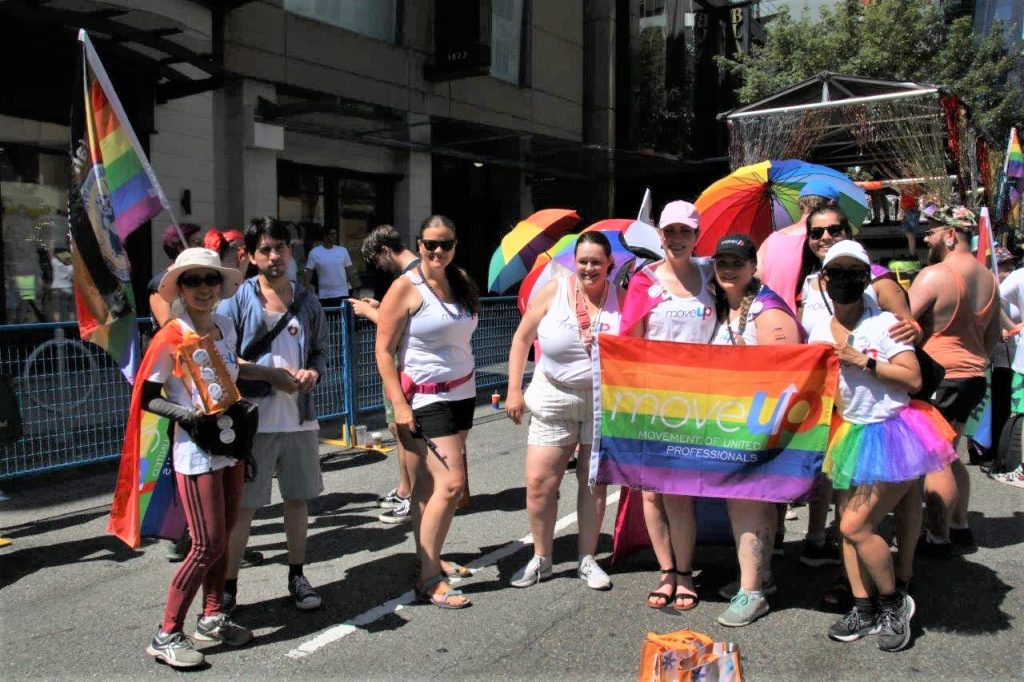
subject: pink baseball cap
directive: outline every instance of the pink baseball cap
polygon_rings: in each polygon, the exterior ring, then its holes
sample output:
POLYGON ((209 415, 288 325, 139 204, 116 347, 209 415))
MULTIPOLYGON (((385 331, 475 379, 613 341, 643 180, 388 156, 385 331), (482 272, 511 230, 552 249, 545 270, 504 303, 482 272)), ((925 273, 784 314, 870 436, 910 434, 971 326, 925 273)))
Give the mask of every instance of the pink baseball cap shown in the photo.
POLYGON ((659 229, 662 229, 669 225, 676 224, 683 224, 695 230, 699 228, 699 214, 696 207, 691 203, 680 200, 668 203, 663 209, 658 224, 659 229))

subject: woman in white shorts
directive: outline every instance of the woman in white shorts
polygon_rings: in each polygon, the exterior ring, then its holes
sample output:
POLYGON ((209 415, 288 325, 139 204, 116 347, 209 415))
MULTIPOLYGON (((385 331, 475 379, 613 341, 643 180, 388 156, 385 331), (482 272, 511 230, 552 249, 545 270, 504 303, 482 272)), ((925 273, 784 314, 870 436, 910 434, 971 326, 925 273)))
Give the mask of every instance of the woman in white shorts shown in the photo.
POLYGON ((513 338, 509 361, 509 382, 506 411, 515 424, 520 424, 526 406, 531 412, 526 460, 527 510, 534 543, 534 557, 512 577, 511 585, 525 588, 552 576, 552 550, 558 490, 575 447, 579 446, 577 511, 579 522, 578 549, 578 576, 594 589, 610 589, 611 581, 594 558, 605 509, 606 485, 595 485, 592 489, 586 484, 593 436, 593 384, 591 362, 592 347, 599 335, 619 333, 620 305, 625 292, 607 279, 613 268, 610 241, 601 231, 581 233, 575 245, 576 274, 547 282, 531 302, 513 338), (529 349, 536 339, 541 349, 533 379, 524 397, 522 379, 529 349))

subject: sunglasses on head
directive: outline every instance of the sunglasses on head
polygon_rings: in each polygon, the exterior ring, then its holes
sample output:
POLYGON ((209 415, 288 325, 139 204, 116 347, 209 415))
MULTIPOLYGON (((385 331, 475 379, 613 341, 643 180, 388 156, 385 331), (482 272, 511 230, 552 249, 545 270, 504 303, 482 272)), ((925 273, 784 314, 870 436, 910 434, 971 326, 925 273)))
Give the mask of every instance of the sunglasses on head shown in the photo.
POLYGON ((845 234, 845 227, 839 224, 834 224, 832 225, 817 227, 812 227, 808 229, 808 235, 813 239, 821 239, 826 231, 826 229, 831 237, 839 237, 845 234))
POLYGON ((853 268, 849 269, 840 267, 830 267, 825 269, 825 274, 831 281, 840 282, 858 281, 868 277, 868 272, 862 268, 853 268))
POLYGON ((223 284, 223 278, 221 274, 215 272, 202 276, 191 274, 186 274, 179 277, 178 284, 189 288, 196 288, 202 285, 213 287, 223 284))
POLYGON ((446 240, 440 240, 420 239, 420 242, 427 251, 434 251, 439 247, 444 251, 450 251, 456 246, 456 240, 452 239, 446 240))

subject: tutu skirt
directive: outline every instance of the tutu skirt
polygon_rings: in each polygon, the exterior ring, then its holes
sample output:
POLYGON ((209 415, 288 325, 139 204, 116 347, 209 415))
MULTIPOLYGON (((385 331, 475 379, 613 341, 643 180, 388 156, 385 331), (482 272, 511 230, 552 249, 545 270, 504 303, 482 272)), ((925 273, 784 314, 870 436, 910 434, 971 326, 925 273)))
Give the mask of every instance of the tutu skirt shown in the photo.
POLYGON ((913 400, 896 415, 883 422, 868 424, 850 423, 834 412, 828 447, 822 470, 832 480, 834 488, 841 489, 881 482, 900 482, 915 479, 923 475, 940 470, 957 457, 952 445, 955 433, 935 407, 924 401, 913 400))

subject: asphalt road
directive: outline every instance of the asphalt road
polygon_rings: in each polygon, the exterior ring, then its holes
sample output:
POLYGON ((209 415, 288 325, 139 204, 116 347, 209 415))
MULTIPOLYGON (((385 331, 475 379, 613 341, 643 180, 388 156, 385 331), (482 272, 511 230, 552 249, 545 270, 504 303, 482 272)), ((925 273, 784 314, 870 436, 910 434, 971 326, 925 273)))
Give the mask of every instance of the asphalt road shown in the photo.
MULTIPOLYGON (((876 679, 1022 679, 1022 638, 1017 623, 1024 611, 1024 492, 992 482, 973 467, 972 523, 979 548, 944 562, 919 560, 915 587, 918 607, 912 647, 895 655, 879 652, 872 637, 850 645, 830 642, 824 634, 836 617, 816 607, 835 570, 805 568, 797 562, 805 516, 787 523, 786 557, 774 560, 779 593, 770 599, 772 612, 748 628, 727 629, 714 621, 726 604, 716 589, 734 578, 735 560, 726 548, 699 548, 697 584, 703 600, 696 609, 681 616, 644 607, 644 596, 657 582, 653 555, 637 555, 609 570, 615 585, 610 592, 592 592, 575 575, 574 479, 563 482, 554 579, 521 591, 508 587, 506 580, 528 557, 523 466, 526 431, 484 406, 469 439, 472 506, 456 515, 444 556, 480 569, 460 586, 474 601, 472 608, 454 612, 410 603, 413 548, 409 525, 389 526, 377 521, 376 497, 392 487, 396 477, 395 457, 374 453, 328 453, 324 460, 326 492, 312 507, 307 575, 325 600, 320 611, 299 613, 286 598, 286 560, 279 500, 258 515, 250 546, 268 555, 263 566, 242 570, 237 620, 253 628, 257 640, 240 650, 209 646, 205 677, 257 679, 636 679, 641 644, 647 632, 688 628, 740 644, 744 671, 749 680, 876 679)), ((0 551, 0 676, 4 679, 159 679, 179 674, 151 660, 143 651, 160 619, 171 570, 160 543, 133 552, 104 531, 115 469, 99 466, 0 485, 8 498, 0 503, 0 534, 14 542, 0 551)), ((609 505, 600 557, 606 565, 615 506, 609 505)))

